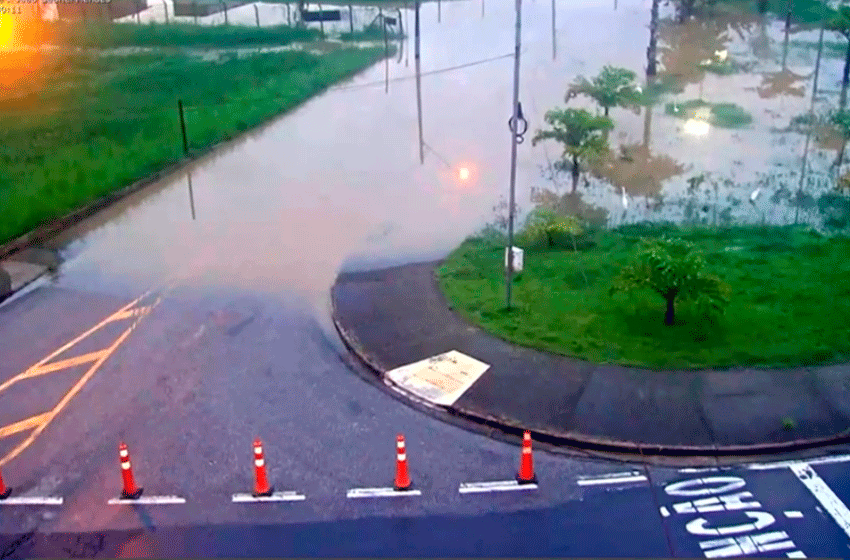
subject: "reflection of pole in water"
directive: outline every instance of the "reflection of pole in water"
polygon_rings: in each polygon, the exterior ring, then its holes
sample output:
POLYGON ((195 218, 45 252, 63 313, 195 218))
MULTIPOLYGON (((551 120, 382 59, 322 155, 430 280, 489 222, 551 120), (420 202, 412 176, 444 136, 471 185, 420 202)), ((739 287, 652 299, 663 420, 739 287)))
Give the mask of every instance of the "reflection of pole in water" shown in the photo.
POLYGON ((192 220, 196 220, 195 203, 194 205, 193 189, 191 177, 191 171, 187 175, 190 204, 192 220))
POLYGON ((552 28, 552 57, 554 61, 557 55, 556 54, 556 9, 555 0, 552 0, 551 4, 552 28))
POLYGON ((814 75, 810 112, 813 113, 814 104, 817 93, 820 66, 823 47, 823 42, 826 20, 825 16, 822 19, 819 36, 818 50, 817 51, 814 75))
POLYGON ((415 38, 414 52, 416 81, 417 106, 418 116, 419 144, 420 163, 424 165, 424 146, 423 135, 422 112, 421 81, 420 41, 420 0, 415 0, 414 30, 415 38))
POLYGON ((791 0, 788 0, 788 4, 787 8, 785 24, 784 35, 783 56, 782 61, 782 67, 784 73, 786 66, 788 49, 789 39, 790 22, 791 18, 792 4, 791 0))
MULTIPOLYGON (((405 28, 409 30, 408 19, 408 4, 405 0, 404 7, 405 11, 404 14, 405 28)), ((409 44, 405 51, 405 64, 407 68, 409 65, 409 44)), ((406 43, 408 40, 407 38, 402 38, 406 43)))

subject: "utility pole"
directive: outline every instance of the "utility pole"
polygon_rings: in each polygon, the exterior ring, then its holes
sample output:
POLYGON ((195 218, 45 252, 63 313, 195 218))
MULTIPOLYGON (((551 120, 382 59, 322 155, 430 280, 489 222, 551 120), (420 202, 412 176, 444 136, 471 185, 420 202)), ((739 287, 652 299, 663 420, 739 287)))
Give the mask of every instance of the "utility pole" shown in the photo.
POLYGON ((415 35, 414 55, 415 61, 416 83, 417 104, 418 116, 419 144, 420 164, 424 164, 424 144, 423 135, 422 112, 421 81, 420 43, 420 0, 415 0, 415 15, 414 19, 415 35))
POLYGON ((554 61, 557 56, 556 41, 556 9, 555 0, 552 0, 551 6, 552 24, 552 55, 554 61))
POLYGON ((388 48, 387 25, 386 21, 383 15, 382 8, 379 8, 379 18, 381 21, 383 32, 384 49, 385 65, 385 93, 388 93, 389 60, 388 56, 388 48))
POLYGON ((517 145, 520 140, 519 132, 519 85, 520 63, 521 31, 521 6, 522 0, 516 0, 516 26, 514 71, 512 117, 510 123, 512 141, 511 150, 510 185, 509 206, 507 262, 508 261, 506 280, 506 308, 511 309, 511 286, 513 278, 514 262, 513 250, 514 232, 514 217, 516 170, 517 145))

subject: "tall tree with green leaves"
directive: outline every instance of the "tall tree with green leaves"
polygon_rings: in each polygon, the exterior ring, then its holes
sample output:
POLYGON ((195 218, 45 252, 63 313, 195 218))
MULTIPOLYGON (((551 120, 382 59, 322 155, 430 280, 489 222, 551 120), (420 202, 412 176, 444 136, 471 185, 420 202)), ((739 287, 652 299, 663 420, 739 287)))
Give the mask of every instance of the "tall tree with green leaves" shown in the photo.
POLYGON ((603 109, 605 117, 609 117, 609 112, 612 107, 633 105, 638 100, 639 88, 635 83, 636 75, 633 71, 623 68, 604 66, 599 75, 590 80, 580 76, 568 89, 565 100, 567 102, 572 98, 578 95, 586 95, 594 99, 603 109))
POLYGON ((605 153, 609 150, 606 136, 607 132, 613 128, 613 121, 606 116, 600 116, 594 115, 583 109, 555 109, 546 112, 544 120, 552 128, 544 130, 538 130, 532 141, 532 146, 543 140, 554 140, 560 143, 562 147, 562 159, 554 165, 559 171, 571 166, 572 182, 572 192, 576 191, 581 171, 580 162, 605 153))
POLYGON ((846 102, 847 89, 850 82, 850 6, 841 5, 831 17, 826 20, 826 29, 840 33, 848 42, 847 49, 845 55, 845 60, 842 77, 842 87, 839 108, 844 109, 846 102))
POLYGON ((730 300, 731 289, 717 277, 706 273, 704 259, 690 242, 681 239, 664 237, 660 239, 643 240, 634 263, 624 267, 615 278, 609 291, 611 295, 619 292, 650 288, 661 296, 666 301, 665 325, 673 325, 675 320, 675 302, 686 300, 695 301, 702 310, 721 313, 730 300))

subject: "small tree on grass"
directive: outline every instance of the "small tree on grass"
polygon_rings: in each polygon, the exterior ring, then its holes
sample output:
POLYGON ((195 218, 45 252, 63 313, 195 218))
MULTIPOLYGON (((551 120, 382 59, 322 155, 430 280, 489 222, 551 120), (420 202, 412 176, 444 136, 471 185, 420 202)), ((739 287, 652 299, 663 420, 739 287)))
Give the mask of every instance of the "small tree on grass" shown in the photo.
POLYGON ((565 100, 567 102, 572 98, 578 95, 586 95, 592 98, 603 108, 604 114, 607 117, 611 108, 619 106, 626 106, 633 105, 637 102, 639 94, 638 87, 635 82, 636 74, 628 69, 609 66, 604 66, 599 75, 590 80, 580 76, 576 80, 568 89, 565 100))
POLYGON ((560 170, 564 169, 571 164, 572 182, 572 192, 576 191, 581 170, 579 162, 607 153, 609 148, 604 134, 614 126, 610 118, 602 116, 595 116, 583 109, 552 109, 545 114, 544 121, 553 128, 546 130, 538 130, 532 141, 532 145, 536 145, 539 141, 549 139, 555 140, 562 144, 563 148, 562 158, 555 166, 560 170))
POLYGON ((730 290, 728 286, 715 276, 707 274, 704 270, 704 260, 691 243, 681 239, 669 238, 651 240, 644 240, 635 262, 623 268, 615 279, 609 291, 611 295, 618 292, 646 288, 650 288, 663 297, 666 302, 665 325, 673 325, 675 317, 675 301, 694 300, 705 311, 712 311, 722 313, 729 300, 730 290))

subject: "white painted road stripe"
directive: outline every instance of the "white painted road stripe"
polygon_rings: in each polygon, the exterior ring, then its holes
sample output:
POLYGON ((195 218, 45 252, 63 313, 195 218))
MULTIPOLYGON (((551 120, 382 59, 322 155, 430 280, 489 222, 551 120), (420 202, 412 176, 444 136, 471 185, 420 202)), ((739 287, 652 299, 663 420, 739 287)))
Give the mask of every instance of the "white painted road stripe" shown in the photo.
POLYGON ((850 462, 850 455, 837 455, 808 460, 804 462, 796 461, 790 461, 770 463, 756 463, 747 465, 747 468, 751 470, 766 470, 792 467, 795 465, 805 464, 814 465, 850 462))
POLYGON ((612 478, 620 478, 632 476, 637 476, 641 474, 639 471, 627 471, 625 472, 611 473, 599 475, 587 476, 578 476, 576 480, 594 480, 612 478))
POLYGON ((592 485, 613 484, 631 482, 643 482, 647 480, 645 476, 640 475, 638 476, 633 476, 618 478, 590 479, 581 479, 577 481, 579 485, 592 485))
POLYGON ((184 504, 187 502, 184 498, 176 496, 143 496, 136 499, 125 499, 115 498, 108 501, 108 505, 127 504, 140 504, 157 505, 180 504, 184 504))
POLYGON ((253 502, 269 502, 292 501, 302 501, 306 499, 306 497, 291 491, 287 491, 285 492, 275 492, 269 496, 262 496, 256 497, 251 494, 234 494, 232 497, 232 501, 236 503, 253 502))
POLYGON ((459 489, 459 493, 476 493, 521 490, 529 490, 538 488, 536 484, 520 484, 515 480, 508 480, 506 481, 478 482, 466 483, 461 483, 459 489))
POLYGON ((19 496, 17 497, 9 497, 0 501, 0 505, 62 505, 63 501, 63 497, 49 497, 27 496, 19 496))
POLYGON ((668 517, 670 514, 666 507, 662 506, 660 508, 661 515, 664 517, 668 517))
POLYGON ((840 499, 817 474, 808 464, 803 463, 791 466, 791 469, 794 473, 824 508, 833 518, 842 530, 850 537, 850 511, 840 499))
POLYGON ((398 491, 393 488, 387 487, 383 488, 358 488, 352 489, 347 492, 347 498, 383 497, 412 496, 417 496, 421 495, 421 491, 417 490, 406 490, 398 491))
POLYGON ((788 511, 784 512, 786 517, 789 518, 803 518, 803 516, 802 512, 798 511, 788 511))
POLYGON ((788 558, 806 558, 806 555, 801 551, 791 551, 786 554, 788 558))

